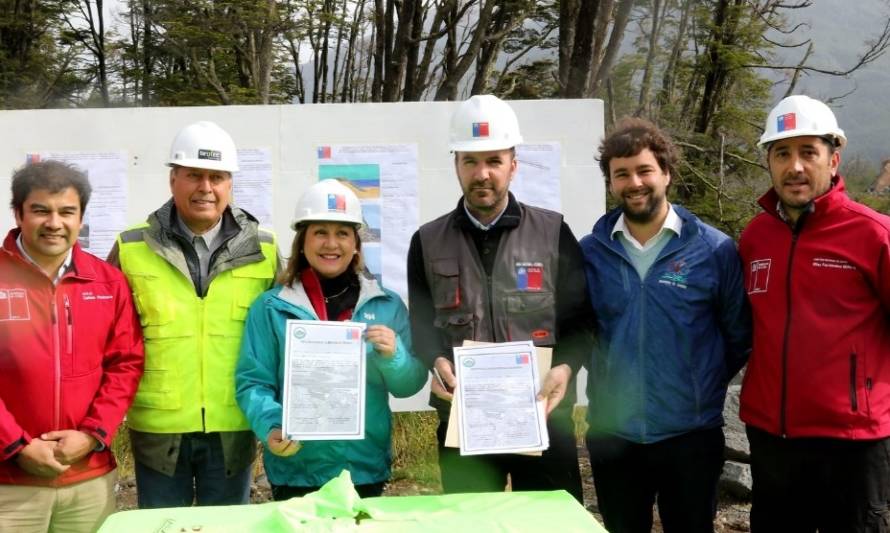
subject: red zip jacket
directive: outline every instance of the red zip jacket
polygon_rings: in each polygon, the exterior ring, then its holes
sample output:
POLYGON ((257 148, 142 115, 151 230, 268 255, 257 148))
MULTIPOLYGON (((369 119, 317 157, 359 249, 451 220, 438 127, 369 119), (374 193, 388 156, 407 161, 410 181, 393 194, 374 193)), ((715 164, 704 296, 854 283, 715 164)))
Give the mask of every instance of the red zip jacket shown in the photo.
POLYGON ((890 241, 890 218, 847 198, 842 177, 835 176, 831 190, 815 200, 813 211, 802 215, 794 229, 777 215, 778 196, 772 189, 759 200, 765 212, 755 217, 742 233, 739 245, 745 271, 746 286, 753 313, 753 349, 742 387, 740 417, 744 422, 773 434, 790 437, 826 437, 846 439, 872 439, 890 436, 890 241))
POLYGON ((55 287, 47 276, 20 254, 15 242, 20 230, 14 229, 7 236, 0 252, 0 484, 62 486, 104 475, 116 466, 110 448, 111 442, 135 394, 143 369, 144 354, 141 331, 128 285, 122 273, 74 245, 71 268, 55 287), (93 451, 56 478, 33 477, 18 467, 14 457, 32 439, 50 430, 76 429, 89 433, 106 445, 104 451, 93 451))

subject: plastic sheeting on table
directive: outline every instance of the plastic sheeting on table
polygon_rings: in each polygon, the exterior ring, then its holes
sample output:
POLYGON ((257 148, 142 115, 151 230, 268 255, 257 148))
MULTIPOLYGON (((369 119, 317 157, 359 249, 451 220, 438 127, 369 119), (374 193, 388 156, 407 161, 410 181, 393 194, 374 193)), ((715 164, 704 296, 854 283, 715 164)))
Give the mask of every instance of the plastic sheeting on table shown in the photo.
POLYGON ((353 488, 348 472, 344 472, 316 492, 286 501, 239 506, 171 508, 118 512, 109 517, 98 533, 194 533, 238 533, 255 531, 264 533, 319 532, 385 532, 389 533, 416 532, 430 533, 464 531, 507 532, 525 532, 548 531, 597 533, 607 531, 566 491, 456 494, 436 496, 395 496, 361 499, 353 488))

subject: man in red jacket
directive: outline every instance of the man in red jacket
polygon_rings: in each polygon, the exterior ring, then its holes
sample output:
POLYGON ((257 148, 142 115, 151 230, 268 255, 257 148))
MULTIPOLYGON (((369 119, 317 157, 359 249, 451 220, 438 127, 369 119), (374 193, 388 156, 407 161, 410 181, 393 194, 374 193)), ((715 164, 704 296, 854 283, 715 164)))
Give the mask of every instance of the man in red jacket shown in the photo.
POLYGON ((760 144, 765 147, 773 188, 759 200, 764 212, 755 217, 741 235, 740 248, 754 320, 753 350, 742 389, 740 417, 748 425, 753 481, 752 531, 847 532, 890 530, 890 282, 890 219, 848 198, 838 168, 846 139, 831 110, 823 103, 801 95, 785 98, 770 112, 760 144))
POLYGON ((116 464, 109 446, 134 395, 143 370, 142 336, 127 282, 118 270, 82 250, 76 242, 91 189, 85 174, 63 163, 48 161, 23 167, 12 176, 12 206, 18 227, 10 231, 0 250, 0 532, 94 531, 115 508, 114 489, 116 464))

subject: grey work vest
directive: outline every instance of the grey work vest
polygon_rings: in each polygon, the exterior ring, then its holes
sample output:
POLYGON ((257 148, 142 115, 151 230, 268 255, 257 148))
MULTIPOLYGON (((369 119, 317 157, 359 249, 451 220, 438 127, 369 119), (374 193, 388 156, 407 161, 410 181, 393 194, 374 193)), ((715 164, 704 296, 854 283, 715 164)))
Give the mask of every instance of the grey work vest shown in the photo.
POLYGON ((495 342, 530 340, 540 346, 554 345, 556 340, 555 282, 558 278, 558 250, 562 216, 554 212, 520 204, 521 215, 518 227, 504 232, 499 243, 491 277, 487 277, 471 236, 457 227, 454 211, 421 227, 419 232, 424 258, 426 276, 435 309, 435 327, 445 333, 452 346, 460 346, 464 340, 495 342))

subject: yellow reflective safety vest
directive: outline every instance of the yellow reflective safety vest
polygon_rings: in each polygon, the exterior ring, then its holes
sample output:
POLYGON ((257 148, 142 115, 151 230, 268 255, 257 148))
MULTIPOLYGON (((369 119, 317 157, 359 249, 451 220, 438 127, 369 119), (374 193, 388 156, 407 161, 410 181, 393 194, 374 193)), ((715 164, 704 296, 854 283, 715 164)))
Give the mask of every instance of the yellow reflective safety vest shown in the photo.
POLYGON ((254 299, 273 284, 277 268, 277 250, 274 234, 258 228, 256 220, 244 211, 235 208, 231 211, 242 230, 218 249, 209 274, 211 280, 204 298, 197 295, 182 249, 167 230, 173 202, 169 203, 150 216, 148 222, 121 233, 117 242, 120 265, 132 288, 145 339, 145 371, 132 406, 128 413, 128 424, 134 430, 153 433, 181 433, 249 430, 249 425, 235 400, 234 373, 248 309, 254 299))

